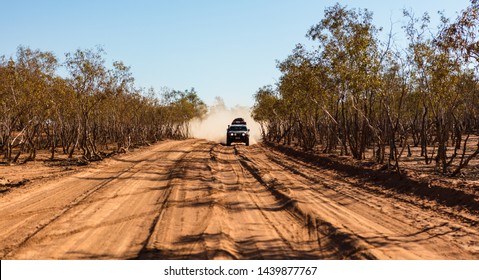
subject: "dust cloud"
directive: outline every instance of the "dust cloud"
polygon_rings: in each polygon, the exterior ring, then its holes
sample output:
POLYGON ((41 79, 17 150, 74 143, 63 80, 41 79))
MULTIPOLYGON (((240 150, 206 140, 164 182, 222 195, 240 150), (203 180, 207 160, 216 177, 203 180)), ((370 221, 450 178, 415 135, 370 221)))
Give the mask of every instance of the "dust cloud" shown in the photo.
POLYGON ((226 130, 233 120, 233 119, 241 117, 245 120, 250 131, 250 144, 255 144, 261 141, 260 125, 251 118, 251 109, 243 106, 236 106, 232 108, 225 107, 224 100, 217 96, 214 104, 208 108, 208 114, 202 119, 195 119, 190 122, 190 131, 192 137, 205 139, 221 143, 226 143, 226 130))

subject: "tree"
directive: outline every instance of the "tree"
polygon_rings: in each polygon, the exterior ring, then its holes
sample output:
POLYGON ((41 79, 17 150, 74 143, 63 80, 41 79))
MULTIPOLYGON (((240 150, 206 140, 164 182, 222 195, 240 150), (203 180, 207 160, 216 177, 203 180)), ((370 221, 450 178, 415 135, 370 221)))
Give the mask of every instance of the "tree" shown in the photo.
POLYGON ((137 145, 146 145, 166 137, 175 138, 189 137, 188 123, 191 119, 204 116, 207 108, 194 89, 182 91, 170 90, 165 92, 160 96, 152 89, 146 90, 136 87, 129 67, 120 61, 115 61, 110 69, 105 65, 104 52, 101 48, 80 50, 67 54, 63 66, 68 70, 69 76, 64 78, 57 75, 56 70, 60 65, 53 53, 19 47, 15 58, 0 57, 0 150, 7 162, 18 162, 23 152, 28 152, 24 161, 34 160, 38 149, 50 149, 52 161, 59 148, 71 158, 80 150, 85 161, 98 160, 112 153, 128 151, 130 147, 137 145), (116 149, 111 153, 111 145, 116 145, 116 149))
POLYGON ((379 29, 372 24, 372 13, 366 10, 349 9, 338 4, 325 9, 324 18, 309 29, 307 36, 319 45, 311 51, 298 44, 290 56, 276 65, 282 74, 276 86, 261 87, 255 95, 253 118, 261 123, 264 140, 296 144, 307 150, 322 148, 322 152, 334 152, 339 148, 339 154, 351 155, 357 159, 364 159, 366 149, 373 149, 373 159, 380 163, 387 161, 387 167, 400 172, 400 160, 406 148, 411 157, 410 144, 421 147, 421 155, 427 165, 434 162, 437 172, 455 175, 473 158, 479 154, 479 141, 477 150, 466 156, 467 142, 471 133, 479 127, 478 108, 477 41, 478 5, 476 0, 471 0, 471 6, 462 12, 456 22, 450 24, 448 19, 442 16, 438 34, 430 33, 428 13, 417 19, 412 12, 403 11, 408 23, 403 27, 410 44, 405 49, 394 49, 391 44, 392 30, 387 42, 383 43, 377 37, 379 29))

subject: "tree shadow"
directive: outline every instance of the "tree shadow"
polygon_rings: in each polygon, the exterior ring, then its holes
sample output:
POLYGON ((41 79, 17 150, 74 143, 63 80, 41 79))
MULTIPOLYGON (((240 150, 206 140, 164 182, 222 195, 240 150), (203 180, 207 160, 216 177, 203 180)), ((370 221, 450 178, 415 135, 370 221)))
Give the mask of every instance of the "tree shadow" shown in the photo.
MULTIPOLYGON (((324 250, 320 252, 315 248, 308 250, 293 250, 289 249, 285 250, 286 245, 284 240, 276 238, 261 240, 256 236, 250 236, 241 240, 235 240, 223 233, 207 234, 209 233, 199 233, 180 237, 179 239, 170 245, 172 247, 156 248, 145 248, 135 259, 189 260, 229 259, 254 260, 304 260, 327 259, 339 259, 333 250, 324 250), (208 247, 208 244, 224 244, 219 247, 208 247)), ((293 246, 300 248, 317 246, 317 241, 313 240, 309 241, 297 242, 293 246)))

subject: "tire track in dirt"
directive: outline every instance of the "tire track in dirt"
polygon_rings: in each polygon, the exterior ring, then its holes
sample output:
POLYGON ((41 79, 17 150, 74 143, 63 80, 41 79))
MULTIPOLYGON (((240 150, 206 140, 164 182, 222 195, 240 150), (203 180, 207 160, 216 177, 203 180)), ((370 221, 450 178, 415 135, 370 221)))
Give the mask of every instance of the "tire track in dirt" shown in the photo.
MULTIPOLYGON (((360 183, 353 179, 341 176, 335 172, 321 168, 295 158, 285 157, 277 151, 268 149, 266 153, 268 159, 290 171, 304 178, 308 181, 339 193, 388 215, 390 219, 402 223, 406 220, 410 226, 416 228, 419 233, 427 232, 431 239, 438 238, 461 247, 458 251, 470 252, 473 256, 479 256, 479 233, 477 229, 478 217, 469 212, 455 211, 451 208, 439 205, 435 202, 427 201, 416 196, 397 193, 374 185, 374 182, 360 183)), ((320 193, 322 188, 311 188, 310 190, 320 193)), ((415 242, 414 236, 408 242, 415 242)), ((456 253, 450 252, 451 259, 456 253)))
POLYGON ((160 213, 154 224, 150 227, 150 233, 140 252, 136 258, 139 259, 162 259, 164 254, 168 254, 154 247, 153 249, 151 244, 158 242, 158 232, 164 233, 163 238, 168 239, 170 234, 175 235, 179 233, 174 230, 170 231, 176 222, 190 224, 189 220, 196 221, 202 221, 208 218, 207 214, 198 212, 192 214, 192 216, 182 216, 177 214, 176 210, 182 213, 181 208, 186 208, 190 205, 193 207, 203 208, 208 207, 208 203, 203 196, 207 196, 209 192, 208 186, 197 183, 196 180, 201 182, 207 180, 204 176, 204 171, 208 169, 200 160, 209 153, 210 147, 205 145, 204 140, 201 146, 184 157, 171 169, 170 181, 168 183, 170 190, 160 206, 160 213), (192 194, 182 191, 183 181, 188 178, 188 173, 194 173, 196 178, 190 178, 192 184, 190 185, 192 194))
MULTIPOLYGON (((326 248, 334 253, 330 255, 330 259, 375 259, 376 257, 370 253, 364 252, 364 245, 360 240, 336 227, 327 221, 321 219, 300 205, 298 200, 294 198, 295 196, 291 194, 291 190, 287 186, 289 179, 275 177, 271 172, 285 172, 281 169, 271 169, 265 172, 265 170, 257 167, 249 158, 244 155, 244 149, 240 154, 241 163, 260 183, 266 187, 269 192, 279 200, 283 202, 285 208, 295 215, 304 225, 307 228, 310 235, 316 236, 320 248, 326 248)), ((263 168, 266 165, 262 164, 263 168)))
POLYGON ((465 259, 478 258, 479 247, 477 229, 463 225, 459 226, 452 220, 397 199, 369 192, 332 172, 258 145, 229 147, 204 140, 191 139, 180 141, 166 141, 139 152, 108 160, 71 176, 22 189, 14 190, 0 197, 0 257, 15 259, 376 259, 465 259))
POLYGON ((154 236, 150 241, 147 248, 139 258, 180 259, 278 259, 327 258, 331 256, 327 248, 319 248, 316 235, 312 238, 306 226, 284 208, 283 202, 279 201, 243 167, 235 154, 235 148, 210 143, 199 151, 195 151, 183 159, 188 167, 183 177, 176 182, 177 187, 167 202, 166 210, 158 222, 154 236), (191 180, 191 178, 202 178, 199 180, 191 180))
POLYGON ((317 235, 311 233, 308 228, 298 217, 294 212, 289 211, 288 202, 276 197, 269 192, 261 182, 242 165, 240 159, 237 155, 239 145, 234 147, 234 163, 232 166, 235 173, 240 174, 244 178, 248 178, 249 182, 246 181, 241 185, 243 192, 247 194, 246 200, 253 202, 259 213, 263 218, 267 227, 262 231, 278 236, 287 248, 283 251, 289 252, 290 258, 318 258, 325 259, 336 253, 325 246, 321 246, 317 235))
POLYGON ((292 200, 291 207, 301 216, 339 246, 343 252, 351 251, 348 257, 357 258, 379 258, 383 259, 392 258, 397 259, 470 258, 478 255, 451 243, 459 234, 456 227, 448 225, 448 221, 441 219, 433 219, 422 213, 421 209, 411 209, 401 204, 397 207, 397 201, 390 199, 379 198, 361 191, 340 181, 329 178, 319 170, 303 165, 295 168, 290 159, 277 153, 273 154, 268 150, 256 146, 250 149, 239 147, 239 155, 242 159, 243 164, 264 182, 276 196, 283 196, 292 200), (418 215, 415 220, 411 218, 408 211, 412 211, 418 215), (427 219, 427 223, 420 224, 421 219, 427 219))
POLYGON ((85 258, 126 258, 135 254, 134 250, 128 251, 131 244, 120 244, 130 237, 137 248, 145 238, 140 238, 149 232, 143 229, 149 225, 145 221, 151 221, 156 214, 155 204, 151 201, 167 189, 164 185, 167 180, 169 167, 189 149, 192 149, 195 140, 185 142, 164 142, 157 145, 151 150, 109 161, 97 168, 63 179, 52 185, 41 186, 30 195, 15 197, 7 205, 0 207, 0 223, 9 223, 11 227, 10 231, 2 230, 2 245, 8 245, 2 251, 6 253, 3 258, 37 259, 46 258, 78 259, 85 258), (131 230, 129 223, 142 220, 136 224, 141 230, 134 229, 134 234, 117 235, 115 239, 109 236, 111 230, 131 230), (29 223, 11 223, 13 219, 11 211, 23 213, 23 218, 29 223), (8 234, 23 236, 23 239, 12 239, 8 234), (62 205, 62 207, 47 207, 55 203, 62 205), (149 172, 154 169, 158 172, 149 172))

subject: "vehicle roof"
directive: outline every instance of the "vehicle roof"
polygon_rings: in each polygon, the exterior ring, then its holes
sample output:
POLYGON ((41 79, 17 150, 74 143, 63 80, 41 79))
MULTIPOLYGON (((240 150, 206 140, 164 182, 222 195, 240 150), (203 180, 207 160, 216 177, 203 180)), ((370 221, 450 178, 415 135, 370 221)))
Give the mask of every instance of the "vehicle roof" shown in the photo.
POLYGON ((245 128, 243 129, 247 130, 247 126, 244 124, 233 124, 229 126, 228 129, 237 128, 245 128))

